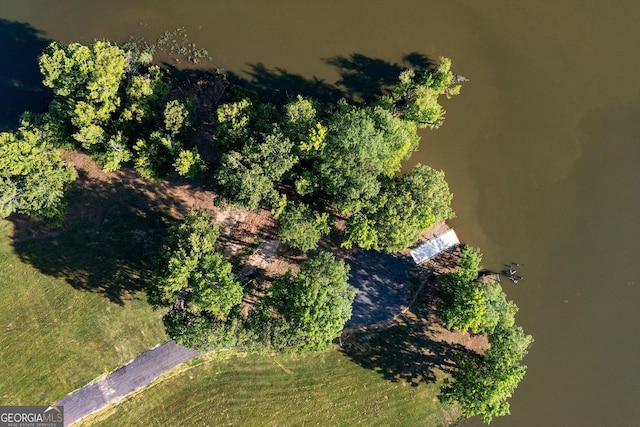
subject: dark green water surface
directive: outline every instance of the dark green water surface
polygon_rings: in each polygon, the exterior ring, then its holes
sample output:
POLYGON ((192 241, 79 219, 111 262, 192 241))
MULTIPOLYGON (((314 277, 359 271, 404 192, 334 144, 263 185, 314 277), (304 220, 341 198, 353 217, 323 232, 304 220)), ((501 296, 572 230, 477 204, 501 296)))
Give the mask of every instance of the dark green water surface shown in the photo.
MULTIPOLYGON (((129 35, 156 39, 164 30, 184 26, 193 42, 208 50, 214 61, 207 66, 222 68, 250 79, 251 73, 266 85, 287 84, 291 87, 309 88, 313 77, 333 85, 346 69, 367 71, 373 85, 413 51, 434 59, 444 55, 452 58, 455 71, 469 78, 460 96, 447 103, 447 121, 440 130, 424 133, 422 150, 413 159, 445 170, 455 196, 454 207, 459 217, 453 222, 463 241, 483 249, 485 267, 499 270, 504 262, 519 261, 524 279, 517 285, 505 285, 507 293, 521 308, 517 321, 537 339, 525 361, 530 370, 512 400, 512 416, 493 420, 495 426, 640 426, 640 260, 640 3, 633 1, 562 0, 558 1, 491 0, 353 1, 177 1, 0 0, 0 117, 5 123, 43 100, 34 60, 45 39, 90 42, 94 38, 127 39, 129 35)), ((349 84, 351 90, 367 91, 349 84)), ((479 425, 479 419, 464 424, 479 425)))

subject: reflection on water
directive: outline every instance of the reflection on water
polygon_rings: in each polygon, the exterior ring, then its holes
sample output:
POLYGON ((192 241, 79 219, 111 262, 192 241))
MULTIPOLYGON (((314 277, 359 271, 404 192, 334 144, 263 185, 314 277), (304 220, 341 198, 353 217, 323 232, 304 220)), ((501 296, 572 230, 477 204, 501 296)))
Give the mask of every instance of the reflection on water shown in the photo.
POLYGON ((505 289, 521 308, 517 319, 537 341, 525 360, 530 370, 512 400, 512 416, 493 420, 496 426, 635 425, 640 418, 639 390, 635 365, 640 344, 634 326, 639 322, 640 289, 637 264, 640 206, 638 171, 640 139, 639 25, 640 3, 624 0, 613 5, 594 0, 539 2, 521 0, 389 2, 356 0, 348 2, 234 1, 109 1, 63 0, 56 2, 0 0, 2 77, 0 109, 3 127, 25 106, 40 106, 34 55, 48 38, 88 42, 100 36, 124 41, 130 35, 157 38, 164 30, 184 26, 193 42, 209 51, 214 65, 267 90, 315 91, 330 99, 345 94, 359 100, 384 87, 405 57, 413 51, 432 59, 448 55, 453 61, 455 71, 469 78, 461 95, 446 103, 447 119, 441 130, 425 133, 417 160, 445 170, 455 196, 456 226, 461 239, 483 249, 485 266, 498 271, 505 262, 519 261, 524 281, 505 289))

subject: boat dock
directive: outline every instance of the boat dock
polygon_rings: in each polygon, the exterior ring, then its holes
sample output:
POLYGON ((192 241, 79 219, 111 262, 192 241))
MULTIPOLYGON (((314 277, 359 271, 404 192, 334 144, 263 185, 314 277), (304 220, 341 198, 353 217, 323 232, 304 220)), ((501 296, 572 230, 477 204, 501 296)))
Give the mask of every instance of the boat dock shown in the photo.
POLYGON ((434 257, 440 253, 450 248, 459 244, 460 242, 454 230, 451 228, 438 235, 428 240, 422 244, 412 249, 410 253, 415 263, 420 264, 434 257))

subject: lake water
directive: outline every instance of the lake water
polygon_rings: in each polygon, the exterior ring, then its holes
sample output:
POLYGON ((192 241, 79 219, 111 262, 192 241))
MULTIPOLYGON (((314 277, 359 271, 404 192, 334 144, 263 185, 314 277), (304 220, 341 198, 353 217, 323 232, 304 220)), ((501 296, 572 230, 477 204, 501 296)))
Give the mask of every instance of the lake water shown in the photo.
MULTIPOLYGON (((455 71, 470 79, 459 96, 447 103, 447 120, 441 129, 425 133, 417 160, 445 170, 455 196, 456 230, 464 242, 483 248, 485 267, 500 270, 503 263, 519 262, 524 281, 504 288, 520 307, 518 322, 537 339, 525 361, 530 370, 511 401, 511 416, 493 420, 495 426, 640 426, 640 333, 635 329, 640 323, 640 172, 640 3, 632 1, 565 0, 557 2, 534 2, 521 0, 451 1, 235 1, 65 1, 0 0, 2 83, 2 121, 40 100, 43 94, 33 82, 34 64, 21 66, 16 60, 31 60, 43 44, 16 22, 27 23, 44 38, 88 42, 95 38, 126 39, 128 35, 157 38, 164 30, 184 26, 192 41, 211 52, 213 65, 246 77, 252 71, 266 83, 285 81, 307 87, 314 77, 332 84, 340 78, 335 59, 352 59, 351 66, 383 72, 407 53, 417 52, 433 59, 443 55, 452 58, 455 71)), ((479 419, 464 424, 480 425, 479 419)))

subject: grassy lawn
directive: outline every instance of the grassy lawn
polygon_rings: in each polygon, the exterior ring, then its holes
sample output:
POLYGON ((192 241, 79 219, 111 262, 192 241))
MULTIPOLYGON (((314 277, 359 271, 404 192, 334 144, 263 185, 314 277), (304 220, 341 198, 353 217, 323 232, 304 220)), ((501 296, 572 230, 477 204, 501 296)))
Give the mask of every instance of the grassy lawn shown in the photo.
MULTIPOLYGON (((14 227, 10 221, 0 220, 0 405, 39 405, 51 403, 106 372, 114 369, 151 347, 166 340, 160 312, 154 312, 146 301, 146 296, 141 292, 130 292, 118 303, 107 297, 105 293, 72 286, 64 270, 71 265, 64 262, 72 258, 79 263, 100 265, 98 255, 84 244, 70 250, 68 241, 75 233, 39 238, 16 245, 21 255, 32 254, 34 262, 23 262, 12 243, 14 227), (48 270, 38 263, 50 264, 51 270, 60 267, 57 275, 43 274, 48 270)), ((117 281, 117 274, 112 274, 112 281, 117 281)))
MULTIPOLYGON (((51 229, 20 218, 0 221, 0 405, 46 405, 125 363, 166 339, 160 311, 153 311, 145 299, 144 284, 152 274, 154 258, 174 212, 185 211, 172 195, 138 179, 81 179, 70 194, 70 206, 62 228, 51 229)), ((438 388, 452 351, 461 350, 434 339, 424 317, 408 313, 400 322, 383 331, 360 338, 366 345, 331 349, 321 354, 241 357, 230 352, 220 356, 204 356, 174 370, 122 402, 82 422, 117 426, 128 425, 231 425, 254 426, 279 425, 425 425, 431 427, 450 424, 452 415, 437 401, 438 388)))
POLYGON ((146 388, 123 401, 85 420, 82 425, 209 426, 227 425, 248 426, 277 426, 292 425, 335 426, 352 425, 375 426, 437 426, 449 424, 451 419, 447 410, 437 400, 437 383, 413 385, 406 381, 393 382, 384 379, 378 372, 359 366, 336 347, 320 354, 270 356, 266 355, 237 356, 232 354, 222 358, 202 357, 174 370, 146 388))

